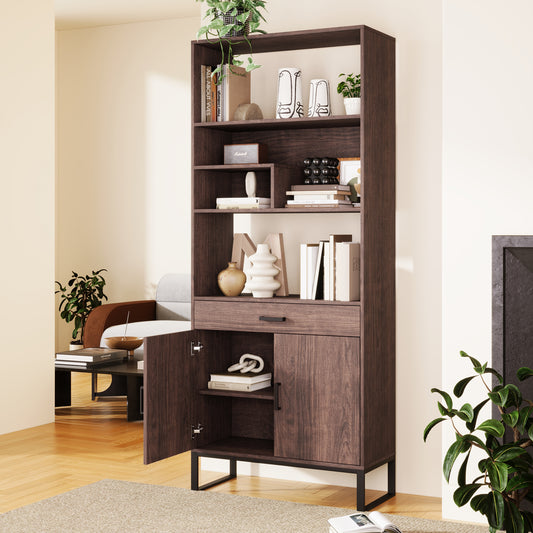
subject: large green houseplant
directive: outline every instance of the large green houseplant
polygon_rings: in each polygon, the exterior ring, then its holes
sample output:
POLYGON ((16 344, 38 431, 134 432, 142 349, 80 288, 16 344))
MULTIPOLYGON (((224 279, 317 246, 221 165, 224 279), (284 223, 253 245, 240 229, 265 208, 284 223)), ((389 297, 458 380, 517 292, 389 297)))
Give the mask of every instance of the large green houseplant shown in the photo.
MULTIPOLYGON (((432 429, 444 420, 449 420, 457 436, 446 453, 443 464, 444 478, 449 481, 453 467, 460 455, 466 455, 458 471, 458 487, 454 493, 454 501, 459 507, 469 503, 472 508, 486 516, 491 533, 503 529, 509 533, 524 533, 533 531, 533 513, 524 509, 525 502, 533 502, 533 461, 528 451, 533 445, 533 401, 524 398, 520 388, 513 384, 505 384, 503 378, 498 372, 465 353, 460 351, 461 357, 470 358, 475 374, 458 381, 453 390, 454 397, 460 398, 470 382, 476 378, 480 379, 487 391, 487 398, 475 406, 465 402, 460 408, 455 408, 450 394, 436 388, 430 389, 442 397, 445 403, 437 402, 441 416, 430 422, 424 432, 424 442, 432 429), (467 483, 469 457, 473 449, 478 449, 484 457, 476 464, 480 474, 467 483), (499 416, 478 423, 478 417, 482 408, 490 402, 496 406, 499 416), (494 376, 497 383, 493 388, 490 384, 490 375, 494 376)), ((533 375, 533 370, 523 367, 517 371, 518 380, 523 381, 533 375)))
POLYGON ((103 292, 106 282, 101 273, 107 271, 106 269, 101 269, 86 275, 80 275, 73 271, 72 276, 66 284, 62 285, 60 282, 56 281, 58 288, 55 293, 60 295, 59 309, 61 318, 68 323, 74 320, 74 326, 72 334, 73 344, 83 344, 83 331, 85 324, 90 312, 95 308, 101 305, 103 300, 107 300, 107 296, 103 292))
MULTIPOLYGON (((216 0, 196 0, 207 4, 208 8, 205 14, 206 24, 199 29, 197 34, 198 38, 204 37, 208 40, 212 39, 219 43, 221 51, 221 60, 217 68, 213 70, 212 75, 218 74, 217 83, 221 81, 223 77, 221 65, 226 62, 231 66, 243 66, 244 62, 233 54, 233 45, 243 41, 234 37, 241 37, 249 45, 250 55, 252 52, 252 45, 248 38, 248 34, 256 32, 265 33, 260 27, 261 21, 266 21, 261 11, 265 9, 265 0, 232 0, 228 1, 216 0)), ((249 72, 261 66, 254 63, 253 58, 249 56, 248 61, 244 68, 249 72)))

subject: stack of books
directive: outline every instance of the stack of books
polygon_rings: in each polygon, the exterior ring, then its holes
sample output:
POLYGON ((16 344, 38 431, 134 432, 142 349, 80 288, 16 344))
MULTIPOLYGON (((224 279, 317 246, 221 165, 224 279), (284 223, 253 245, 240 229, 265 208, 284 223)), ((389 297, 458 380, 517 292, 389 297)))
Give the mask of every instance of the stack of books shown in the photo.
POLYGON ((222 64, 220 73, 211 74, 216 70, 216 67, 204 65, 201 66, 201 122, 227 121, 232 120, 236 109, 241 104, 246 103, 250 103, 251 93, 250 86, 250 73, 241 67, 232 66, 231 68, 226 64, 222 64))
POLYGON ((208 384, 209 389, 250 392, 270 387, 272 375, 270 372, 265 372, 255 373, 249 372, 245 373, 231 372, 223 372, 221 373, 211 374, 208 384))
POLYGON ((360 244, 352 241, 352 235, 341 235, 331 234, 328 240, 323 240, 318 243, 305 243, 300 245, 300 299, 317 299, 347 301, 356 301, 360 299, 360 244))
POLYGON ((229 197, 225 198, 216 198, 216 209, 263 209, 270 208, 271 204, 270 198, 260 197, 229 197))
POLYGON ((127 355, 127 350, 118 350, 106 348, 82 348, 84 349, 73 350, 56 353, 55 366, 59 368, 66 367, 89 368, 121 363, 127 355))
POLYGON ((298 208, 305 207, 309 208, 324 207, 330 208, 333 207, 344 207, 352 205, 350 198, 351 193, 349 185, 332 184, 318 184, 316 185, 293 185, 290 191, 285 192, 287 196, 292 196, 292 199, 287 200, 286 208, 298 208))

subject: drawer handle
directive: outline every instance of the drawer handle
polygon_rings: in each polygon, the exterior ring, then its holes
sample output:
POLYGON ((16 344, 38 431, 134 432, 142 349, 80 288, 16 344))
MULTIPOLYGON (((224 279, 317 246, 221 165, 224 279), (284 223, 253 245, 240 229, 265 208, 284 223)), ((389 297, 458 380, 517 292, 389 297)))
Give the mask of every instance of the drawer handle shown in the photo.
POLYGON ((259 320, 269 322, 282 322, 286 321, 286 317, 281 317, 263 316, 259 316, 259 320))

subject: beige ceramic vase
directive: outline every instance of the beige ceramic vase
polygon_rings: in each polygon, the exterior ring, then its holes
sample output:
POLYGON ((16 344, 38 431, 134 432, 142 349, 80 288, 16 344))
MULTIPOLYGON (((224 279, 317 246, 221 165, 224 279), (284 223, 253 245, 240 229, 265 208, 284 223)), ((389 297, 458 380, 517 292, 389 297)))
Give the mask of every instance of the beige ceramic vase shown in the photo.
POLYGON ((241 294, 246 282, 246 276, 242 270, 238 269, 235 262, 229 262, 228 267, 220 272, 219 273, 217 278, 219 287, 223 294, 227 296, 237 296, 241 294))

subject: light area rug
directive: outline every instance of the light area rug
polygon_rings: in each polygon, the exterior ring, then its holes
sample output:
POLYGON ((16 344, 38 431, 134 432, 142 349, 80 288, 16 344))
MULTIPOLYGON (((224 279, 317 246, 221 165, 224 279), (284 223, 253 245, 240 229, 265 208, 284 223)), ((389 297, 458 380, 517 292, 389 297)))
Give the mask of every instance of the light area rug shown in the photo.
MULTIPOLYGON (((298 533, 328 533, 328 518, 350 514, 350 509, 302 504, 204 491, 200 492, 179 488, 112 480, 104 480, 8 512, 0 515, 0 532, 5 533, 77 532, 82 533, 96 532, 115 533, 145 532, 156 533, 265 533, 269 532, 298 533)), ((479 526, 388 515, 403 533, 488 533, 488 528, 479 526)))

